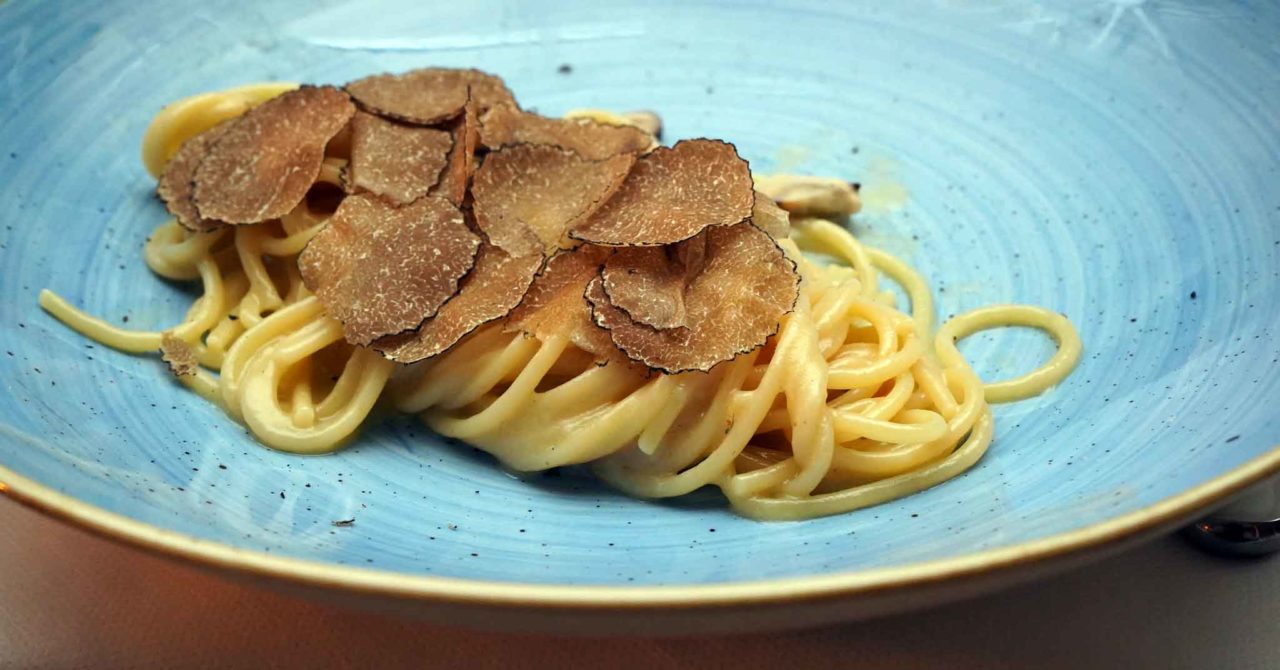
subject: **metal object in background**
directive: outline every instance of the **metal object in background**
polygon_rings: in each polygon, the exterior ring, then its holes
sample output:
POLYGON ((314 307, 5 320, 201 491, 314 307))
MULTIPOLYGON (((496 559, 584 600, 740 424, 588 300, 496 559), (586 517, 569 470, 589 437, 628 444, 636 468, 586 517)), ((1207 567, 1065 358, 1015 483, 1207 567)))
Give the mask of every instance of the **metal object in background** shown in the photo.
POLYGON ((1183 529, 1184 536, 1200 548, 1215 554, 1237 557, 1261 556, 1280 552, 1280 477, 1257 484, 1248 489, 1230 503, 1183 529))

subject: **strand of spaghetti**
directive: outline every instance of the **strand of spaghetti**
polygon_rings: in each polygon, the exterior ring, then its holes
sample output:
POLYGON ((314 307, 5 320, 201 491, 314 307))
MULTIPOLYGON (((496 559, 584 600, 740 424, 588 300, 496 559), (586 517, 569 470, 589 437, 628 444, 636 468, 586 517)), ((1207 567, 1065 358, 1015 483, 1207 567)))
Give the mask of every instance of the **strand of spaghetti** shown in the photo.
POLYGON ((748 471, 724 476, 716 484, 729 500, 742 500, 765 495, 767 491, 775 490, 796 475, 796 464, 792 458, 748 471))
POLYGON ((760 354, 753 353, 750 360, 733 362, 716 368, 706 375, 689 376, 687 381, 691 384, 690 396, 700 401, 687 404, 671 427, 659 439, 658 447, 650 456, 637 449, 623 451, 615 458, 605 459, 607 467, 619 471, 630 470, 647 473, 678 472, 687 468, 713 449, 723 437, 732 407, 748 375, 754 367, 752 363, 760 354))
POLYGON ((190 375, 179 376, 178 380, 185 386, 207 401, 215 405, 220 405, 218 379, 206 371, 201 369, 190 375))
POLYGON ((342 339, 341 324, 328 318, 313 321, 302 328, 269 342, 251 358, 239 395, 239 403, 245 423, 261 441, 276 449, 297 453, 323 453, 335 450, 359 428, 378 399, 395 364, 368 349, 356 349, 351 357, 358 362, 359 384, 351 399, 337 411, 326 415, 317 415, 308 427, 298 428, 294 417, 280 405, 281 381, 292 366, 330 345, 342 339))
POLYGON ((808 217, 798 217, 792 221, 792 237, 800 249, 828 254, 846 262, 856 273, 864 295, 874 295, 879 288, 874 266, 864 247, 842 227, 824 219, 808 217))
POLYGON ((503 333, 500 328, 482 328, 441 358, 416 366, 416 376, 407 377, 393 388, 396 410, 408 413, 419 413, 436 406, 446 409, 453 409, 471 404, 510 375, 511 371, 520 369, 530 360, 539 348, 538 340, 503 333))
POLYGON ((624 492, 641 497, 668 497, 688 492, 718 477, 742 449, 752 434, 743 434, 747 422, 738 420, 733 408, 740 404, 738 400, 742 395, 752 393, 740 390, 758 352, 752 352, 726 364, 713 402, 692 421, 693 425, 674 435, 669 434, 664 440, 671 440, 648 459, 637 448, 595 461, 593 469, 598 476, 624 492), (722 454, 717 461, 708 466, 709 456, 722 454), (732 425, 726 433, 726 425, 732 425))
MULTIPOLYGON (((830 403, 836 413, 857 413, 874 420, 889 420, 905 408, 915 389, 915 378, 911 371, 904 371, 893 379, 888 392, 882 395, 845 401, 846 392, 830 403)), ((884 386, 880 385, 877 391, 884 386)))
MULTIPOLYGON (((666 497, 684 494, 720 478, 730 468, 733 461, 744 448, 773 403, 775 397, 782 391, 786 369, 785 365, 770 365, 759 386, 750 391, 738 391, 732 406, 729 429, 710 453, 700 462, 681 472, 652 475, 641 479, 613 478, 613 482, 621 484, 625 490, 634 490, 651 497, 666 497)), ((796 311, 783 318, 774 355, 775 360, 786 360, 791 349, 797 346, 797 340, 806 336, 801 331, 806 320, 807 305, 800 300, 796 311)), ((751 353, 740 359, 755 358, 751 353)))
POLYGON ((765 520, 798 520, 841 513, 889 501, 930 487, 952 478, 968 469, 982 456, 991 441, 993 425, 989 411, 980 417, 968 439, 948 457, 910 472, 885 479, 829 493, 817 494, 805 499, 757 497, 740 498, 729 497, 730 503, 736 511, 748 517, 765 520))
MULTIPOLYGON (((323 228, 323 219, 318 222, 313 222, 297 231, 281 238, 266 236, 261 240, 260 245, 261 252, 267 254, 278 257, 289 257, 298 255, 310 240, 323 228)), ((305 209, 305 203, 299 209, 305 209)))
POLYGON ((883 272, 900 285, 907 294, 911 307, 911 316, 915 323, 918 336, 924 341, 928 341, 929 334, 934 331, 934 307, 932 293, 921 275, 900 259, 879 249, 867 248, 866 251, 875 267, 883 272))
POLYGON ((236 316, 249 284, 242 274, 238 273, 224 279, 223 288, 226 294, 223 304, 224 312, 214 326, 208 331, 203 344, 204 353, 200 360, 201 364, 211 369, 221 369, 228 350, 246 329, 247 325, 236 316))
POLYGON ((207 331, 214 327, 225 314, 226 303, 221 271, 212 259, 207 257, 198 262, 204 293, 191 308, 184 321, 173 329, 174 336, 189 342, 196 342, 207 331))
POLYGON ((1020 326, 1040 329, 1050 335, 1057 343, 1057 351, 1047 362, 1035 370, 1013 379, 985 384, 985 394, 988 402, 1007 402, 1031 397, 1057 384, 1068 375, 1078 362, 1082 349, 1082 343, 1073 325, 1064 316, 1043 308, 1024 305, 993 305, 968 312, 954 317, 943 324, 935 339, 935 350, 949 358, 960 359, 956 345, 957 341, 982 330, 1007 326, 1020 326))
POLYGON ((834 412, 834 418, 836 437, 839 442, 846 442, 863 437, 875 441, 902 444, 928 442, 940 439, 947 433, 947 424, 940 414, 928 410, 914 409, 904 411, 894 420, 874 419, 861 414, 846 412, 834 412))
POLYGON ((262 239, 266 235, 264 226, 241 226, 235 232, 235 247, 240 266, 249 281, 249 292, 253 297, 253 310, 242 310, 242 317, 251 314, 255 317, 268 310, 274 310, 280 307, 283 303, 263 261, 262 239))
POLYGON ((912 369, 917 384, 924 398, 935 407, 943 417, 949 419, 959 411, 959 405, 947 386, 945 378, 937 365, 928 358, 923 358, 916 362, 912 369))
POLYGON ((248 362, 271 341, 297 331, 312 322, 324 318, 324 311, 318 300, 312 297, 287 306, 248 330, 238 338, 226 354, 220 372, 220 386, 223 405, 231 416, 241 417, 241 384, 246 379, 248 362))
POLYGON ((848 317, 849 312, 860 298, 860 285, 853 279, 835 284, 824 292, 814 308, 814 320, 818 333, 822 357, 829 361, 847 341, 849 336, 850 321, 848 317))
MULTIPOLYGON (((64 324, 83 335, 118 350, 130 353, 156 352, 160 347, 164 332, 132 330, 117 327, 74 307, 62 297, 47 289, 42 289, 38 298, 40 306, 64 324)), ((215 263, 206 257, 198 264, 206 292, 189 312, 186 319, 172 329, 173 334, 184 341, 195 342, 221 318, 222 301, 221 276, 215 263)), ((196 346, 197 357, 203 356, 203 347, 196 346)))
POLYGON ((833 462, 837 468, 866 477, 879 479, 912 470, 946 452, 970 429, 980 413, 986 410, 980 385, 975 379, 968 390, 966 399, 957 415, 947 422, 943 429, 943 435, 932 441, 916 443, 903 448, 882 452, 858 450, 841 447, 837 449, 833 462))
POLYGON ((538 393, 535 401, 553 409, 560 417, 573 417, 587 412, 602 404, 614 402, 636 391, 648 381, 643 378, 639 378, 623 366, 597 366, 591 365, 550 389, 538 393))
MULTIPOLYGON (((517 469, 543 468, 561 464, 590 460, 623 446, 619 442, 633 441, 649 422, 649 417, 667 403, 664 399, 679 382, 675 377, 660 377, 636 392, 628 388, 625 371, 616 367, 589 367, 582 374, 547 391, 534 393, 517 401, 521 418, 516 427, 502 420, 505 415, 484 416, 493 406, 463 421, 451 421, 454 413, 429 410, 424 417, 430 425, 447 434, 465 439, 479 440, 508 466, 517 469)), ((522 390, 515 388, 522 382, 518 381, 502 393, 499 399, 506 401, 522 390)))
POLYGON ((348 405, 360 391, 364 373, 363 366, 364 357, 355 356, 354 351, 347 355, 337 380, 315 407, 316 417, 332 416, 340 412, 344 406, 348 405))
POLYGON ((813 321, 805 296, 800 295, 795 316, 805 321, 797 330, 793 345, 782 351, 783 358, 774 357, 769 366, 782 366, 786 374, 783 389, 787 409, 791 416, 791 440, 793 456, 799 471, 781 487, 781 494, 791 496, 807 495, 820 484, 830 467, 835 441, 831 410, 827 407, 828 385, 828 369, 819 347, 818 330, 813 321))
POLYGON ((344 159, 330 157, 326 157, 322 162, 320 172, 317 178, 317 183, 324 183, 335 186, 342 187, 344 183, 343 175, 347 165, 348 161, 344 159))
POLYGON ((792 429, 790 412, 786 406, 777 406, 776 402, 774 407, 770 409, 757 427, 757 434, 763 434, 775 431, 784 431, 790 440, 790 434, 792 429))
POLYGON ((877 346, 877 355, 882 357, 889 356, 898 348, 900 326, 902 322, 898 313, 892 308, 866 298, 857 297, 849 305, 849 313, 845 316, 854 320, 859 319, 867 321, 874 328, 877 346))
POLYGON ((565 405, 556 403, 541 394, 530 393, 526 381, 519 378, 491 405, 475 415, 462 418, 451 412, 429 411, 423 415, 429 426, 444 434, 481 443, 509 467, 518 470, 532 470, 591 460, 616 450, 635 439, 645 423, 662 405, 664 396, 674 382, 657 379, 638 391, 601 402, 581 413, 569 414, 565 405), (507 412, 515 406, 520 407, 520 422, 506 420, 507 412), (486 414, 501 403, 502 411, 495 414, 486 414))
POLYGON ((735 468, 743 474, 770 467, 789 461, 785 451, 760 445, 748 445, 739 455, 734 464, 735 468))
POLYGON ((462 433, 470 432, 474 425, 488 423, 505 423, 515 419, 515 415, 532 401, 534 391, 546 373, 568 344, 568 339, 560 336, 554 336, 541 342, 537 351, 523 367, 511 385, 499 395, 497 399, 473 416, 462 418, 443 416, 431 420, 432 427, 447 435, 456 436, 462 433))
POLYGON ((310 378, 312 373, 311 359, 305 358, 298 362, 289 373, 295 377, 288 386, 293 386, 290 398, 289 414, 294 428, 304 430, 312 428, 315 424, 317 413, 313 400, 310 378))
POLYGON ((663 436, 668 433, 674 423, 690 401, 690 385, 687 379, 682 379, 661 408, 644 428, 637 439, 637 449, 647 455, 653 455, 659 448, 662 443, 663 436))
POLYGON ((43 289, 39 294, 39 305, 64 324, 84 336, 118 350, 130 353, 140 353, 153 352, 159 349, 163 333, 156 331, 139 331, 120 328, 88 314, 76 308, 59 295, 47 289, 43 289))
POLYGON ((300 301, 313 295, 310 290, 306 287, 296 263, 297 262, 287 264, 286 270, 287 282, 289 286, 285 296, 285 301, 290 304, 300 301))
POLYGON ((829 364, 830 369, 829 374, 831 389, 844 389, 867 386, 880 383, 894 377, 912 366, 924 353, 919 341, 912 333, 902 340, 902 348, 886 357, 876 359, 870 363, 859 365, 838 354, 829 364))
POLYGON ((467 427, 472 432, 455 434, 431 412, 427 414, 428 425, 450 435, 464 439, 481 439, 488 445, 489 450, 509 467, 522 471, 537 470, 592 461, 633 443, 649 422, 661 409, 677 382, 671 375, 652 379, 641 388, 612 402, 602 403, 578 415, 562 416, 560 407, 536 396, 523 417, 534 422, 532 428, 518 435, 498 424, 473 424, 467 427))
MULTIPOLYGON (((286 239, 305 231, 309 230, 326 221, 328 217, 312 212, 305 199, 302 203, 280 218, 280 226, 286 239)), ((287 254, 269 251, 278 255, 292 255, 301 251, 301 245, 295 250, 287 254)), ((313 233, 319 232, 317 228, 313 233)))
POLYGON ((149 268, 154 272, 166 278, 177 280, 189 280, 199 277, 198 263, 209 256, 212 248, 223 240, 228 231, 226 227, 204 233, 192 233, 181 227, 175 219, 171 219, 155 229, 144 245, 143 256, 149 268))

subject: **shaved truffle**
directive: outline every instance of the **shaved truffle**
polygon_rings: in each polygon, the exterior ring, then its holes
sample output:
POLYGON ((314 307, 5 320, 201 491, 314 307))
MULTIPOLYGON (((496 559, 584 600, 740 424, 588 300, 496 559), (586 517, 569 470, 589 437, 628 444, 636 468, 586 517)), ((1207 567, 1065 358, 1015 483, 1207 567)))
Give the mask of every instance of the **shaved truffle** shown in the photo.
POLYGON ((335 88, 304 86, 267 101, 228 123, 220 138, 211 146, 195 173, 193 198, 201 217, 236 224, 255 223, 279 217, 291 211, 305 196, 319 174, 326 144, 343 128, 354 112, 354 107, 346 95, 335 88))
POLYGON ((681 141, 671 148, 660 147, 639 159, 618 191, 583 223, 570 231, 571 237, 598 244, 621 246, 660 245, 688 239, 710 226, 727 226, 747 220, 752 214, 754 192, 747 162, 739 157, 733 145, 716 140, 699 139, 681 141))
POLYGON ((373 344, 386 358, 403 363, 412 363, 441 354, 482 325, 507 316, 524 297, 542 264, 541 255, 514 256, 491 244, 483 243, 477 255, 474 269, 463 279, 459 293, 441 307, 438 313, 413 331, 376 340, 373 344))
POLYGON ((752 215, 752 222, 776 240, 789 237, 790 231, 789 213, 777 205, 773 200, 763 193, 756 191, 752 215))
POLYGON ((396 75, 384 74, 367 77, 347 84, 345 89, 358 104, 367 111, 389 118, 409 123, 431 125, 456 117, 471 99, 482 111, 498 105, 515 105, 515 99, 499 77, 474 69, 423 68, 396 75))
POLYGON ((461 206, 466 197, 475 164, 475 155, 478 138, 478 122, 474 104, 466 104, 463 112, 451 125, 452 146, 447 157, 447 164, 440 176, 440 181, 429 191, 445 198, 456 205, 461 206))
POLYGON ((512 106, 496 106, 481 117, 481 144, 491 150, 514 144, 543 144, 559 146, 574 151, 588 159, 601 160, 625 153, 635 154, 646 151, 654 145, 654 137, 634 126, 603 124, 585 118, 569 119, 556 119, 522 111, 512 106))
POLYGON ((575 249, 557 253, 548 260, 544 269, 535 279, 524 299, 510 314, 507 324, 507 330, 517 330, 544 340, 556 336, 568 337, 573 344, 601 360, 625 359, 611 340, 608 333, 593 323, 584 293, 589 281, 598 275, 610 251, 599 247, 584 245, 575 249))
POLYGON ((607 260, 601 272, 604 290, 611 304, 623 310, 633 321, 659 329, 683 327, 686 323, 684 292, 688 284, 701 270, 705 236, 700 235, 688 241, 667 247, 634 247, 620 249, 607 260), (693 258, 689 258, 690 266, 679 250, 680 246, 695 250, 693 258))
POLYGON ((185 341, 175 336, 172 332, 167 331, 162 334, 160 349, 162 359, 168 366, 171 372, 176 376, 180 377, 196 375, 199 367, 197 357, 192 347, 185 341))
POLYGON ((707 231, 707 248, 703 268, 685 289, 686 327, 661 330, 636 322, 610 300, 601 277, 593 278, 585 291, 595 323, 609 330, 613 342, 632 359, 649 367, 671 373, 695 370, 706 371, 718 364, 762 346, 778 329, 782 316, 793 309, 799 287, 799 277, 795 265, 766 233, 751 225, 744 223, 732 226, 712 228, 707 231))
POLYGON ((425 195, 438 182, 454 143, 449 131, 402 124, 359 111, 352 119, 350 163, 346 175, 346 188, 352 191, 368 191, 400 204, 409 203, 425 195))
POLYGON ((631 168, 634 158, 625 154, 599 161, 588 160, 573 151, 553 146, 528 144, 511 146, 490 153, 476 173, 471 191, 477 224, 494 244, 513 253, 526 253, 518 245, 526 239, 526 229, 538 237, 538 252, 550 255, 563 246, 568 228, 588 215, 617 189, 631 168))
POLYGON ((355 195, 345 198, 327 224, 307 245, 297 260, 306 286, 315 293, 330 315, 342 322, 345 338, 353 344, 366 345, 379 337, 400 333, 419 326, 457 292, 460 279, 473 267, 480 241, 466 224, 462 214, 452 203, 430 196, 399 208, 372 196, 355 195))
POLYGON ((184 142, 165 165, 157 186, 157 194, 165 202, 167 210, 175 217, 182 226, 194 232, 209 232, 225 224, 219 221, 201 217, 193 199, 193 181, 195 173, 211 147, 222 135, 230 124, 222 123, 196 135, 184 142))

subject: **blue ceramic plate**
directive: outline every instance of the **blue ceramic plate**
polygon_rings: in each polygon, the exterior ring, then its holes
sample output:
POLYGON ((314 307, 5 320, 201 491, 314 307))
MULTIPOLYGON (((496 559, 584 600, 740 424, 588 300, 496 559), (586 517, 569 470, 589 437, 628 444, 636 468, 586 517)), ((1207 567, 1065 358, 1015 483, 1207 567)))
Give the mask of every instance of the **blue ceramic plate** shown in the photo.
MULTIPOLYGON (((914 0, 891 3, 567 2, 25 2, 0 4, 0 468, 8 493, 111 536, 222 568, 388 601, 453 619, 527 626, 751 627, 866 614, 977 590, 1183 520, 1200 507, 1276 469, 1280 429, 1280 133, 1280 7, 1273 3, 1154 0, 914 0), (306 458, 265 450, 218 410, 173 383, 156 360, 96 348, 39 311, 35 295, 46 286, 114 322, 155 329, 178 320, 191 295, 151 275, 139 259, 143 239, 165 216, 138 158, 141 132, 162 104, 189 94, 263 80, 335 81, 426 65, 476 66, 503 75, 525 104, 552 115, 577 106, 659 110, 669 139, 701 135, 732 139, 757 170, 837 175, 862 181, 869 206, 854 227, 863 240, 906 256, 938 289, 940 316, 992 302, 1027 302, 1061 310, 1078 324, 1087 353, 1075 375, 1042 398, 996 408, 997 440, 987 456, 967 474, 907 499, 840 516, 796 523, 763 523, 737 518, 712 491, 665 503, 630 500, 574 473, 516 480, 479 452, 430 434, 406 419, 379 422, 339 455, 306 458)), ((1030 369, 1052 349, 1036 334, 1011 330, 967 340, 963 350, 988 379, 1030 369)))

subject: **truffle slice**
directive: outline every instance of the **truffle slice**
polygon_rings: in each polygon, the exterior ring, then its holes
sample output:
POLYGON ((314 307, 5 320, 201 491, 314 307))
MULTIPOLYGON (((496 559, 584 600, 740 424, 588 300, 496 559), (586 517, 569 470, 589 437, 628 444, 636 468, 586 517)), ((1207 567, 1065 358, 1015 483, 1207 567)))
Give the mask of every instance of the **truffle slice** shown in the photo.
POLYGON ((429 189, 438 183, 454 143, 449 131, 402 124, 363 112, 356 112, 351 125, 351 155, 344 186, 351 192, 365 191, 380 195, 398 204, 407 204, 427 194, 429 189))
POLYGON ((673 374, 693 370, 706 371, 718 364, 762 346, 778 329, 782 316, 793 309, 799 288, 799 277, 795 265, 766 233, 746 222, 735 226, 711 228, 707 232, 707 247, 703 266, 684 291, 685 327, 660 330, 635 321, 623 310, 611 302, 601 277, 592 278, 585 292, 595 323, 607 329, 613 341, 628 357, 649 367, 673 374))
POLYGON ((220 221, 202 218, 193 199, 193 179, 198 168, 211 147, 222 135, 228 127, 229 123, 221 123, 187 139, 165 165, 158 182, 157 193, 165 204, 167 209, 183 227, 194 232, 209 232, 225 225, 220 221))
POLYGON ((705 233, 677 244, 664 247, 633 247, 618 249, 606 262, 601 273, 604 288, 610 303, 624 311, 634 321, 660 330, 686 326, 686 311, 684 294, 690 283, 702 271, 707 237, 705 233))
POLYGON ((460 291, 441 307, 437 314, 412 331, 378 339, 372 345, 389 359, 403 363, 412 363, 441 354, 482 325, 506 316, 522 301, 542 263, 541 255, 514 256, 489 243, 483 243, 477 254, 474 268, 462 281, 460 291))
POLYGON ((474 69, 423 68, 399 74, 384 74, 367 77, 347 84, 344 88, 362 108, 374 114, 409 123, 424 125, 436 124, 457 117, 470 98, 482 111, 498 105, 516 106, 515 99, 499 77, 474 69))
POLYGON ((305 196, 320 172, 325 146, 346 124, 354 112, 354 107, 346 95, 336 88, 304 86, 267 101, 226 124, 226 128, 209 149, 194 174, 193 199, 200 217, 236 224, 256 223, 280 217, 293 209, 305 196))
POLYGON ((450 129, 452 140, 452 146, 448 154, 447 163, 438 183, 429 191, 433 194, 442 196, 457 206, 461 206, 465 200, 475 168, 475 155, 478 138, 478 122, 474 104, 467 103, 464 108, 463 113, 452 122, 450 129))
POLYGON ((732 225, 747 220, 751 215, 755 198, 748 163, 739 157, 733 145, 716 140, 699 139, 681 141, 671 148, 660 147, 639 159, 617 192, 580 225, 570 231, 570 237, 597 244, 616 246, 645 246, 675 243, 692 237, 708 227, 732 225))
POLYGON ((611 340, 608 333, 591 321, 590 308, 584 298, 584 292, 589 281, 598 275, 602 265, 609 254, 609 250, 589 245, 584 245, 575 249, 558 252, 548 260, 544 269, 535 279, 524 299, 509 315, 506 328, 510 331, 520 331, 543 340, 556 336, 566 336, 576 346, 601 360, 625 359, 611 340))
POLYGON ((495 106, 482 115, 480 137, 482 146, 493 149, 515 144, 543 144, 557 146, 572 150, 588 159, 601 160, 622 154, 636 154, 649 150, 654 145, 654 138, 643 130, 633 126, 598 123, 588 119, 556 119, 522 111, 512 106, 495 106))
POLYGON ((777 205, 773 200, 763 193, 756 191, 752 215, 752 222, 759 228, 767 233, 776 240, 789 237, 790 231, 789 213, 777 205))
POLYGON ((172 332, 167 331, 162 334, 160 349, 162 359, 168 366, 171 372, 177 377, 192 376, 197 374, 199 367, 197 358, 194 350, 187 342, 173 335, 172 332))
POLYGON ((490 153, 476 173, 471 191, 477 224, 494 244, 512 253, 529 253, 518 246, 527 239, 526 229, 538 237, 537 252, 550 255, 568 243, 565 233, 574 224, 589 214, 615 191, 626 176, 634 160, 630 155, 620 155, 600 161, 589 160, 572 151, 555 146, 526 144, 510 146, 490 153))
POLYGON ((399 208, 370 195, 352 195, 344 199, 326 225, 307 245, 297 260, 305 285, 316 294, 328 313, 342 323, 344 335, 351 344, 366 345, 380 337, 400 333, 419 326, 458 292, 459 282, 474 265, 481 239, 467 227, 462 213, 452 203, 430 196, 399 208))

